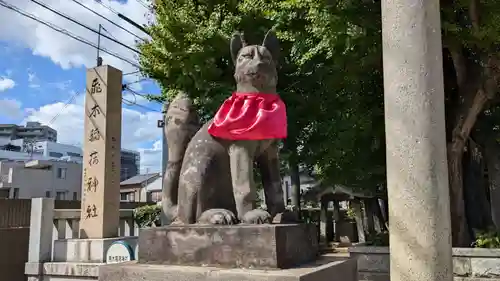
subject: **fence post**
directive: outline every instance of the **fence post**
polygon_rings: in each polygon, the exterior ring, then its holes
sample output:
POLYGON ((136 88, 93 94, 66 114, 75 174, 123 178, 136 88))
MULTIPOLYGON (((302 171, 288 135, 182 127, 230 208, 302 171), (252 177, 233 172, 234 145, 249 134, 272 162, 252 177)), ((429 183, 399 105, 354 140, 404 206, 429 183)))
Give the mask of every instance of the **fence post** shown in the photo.
POLYGON ((33 263, 37 263, 50 262, 52 258, 53 230, 54 208, 54 199, 50 198, 32 198, 31 203, 30 230, 29 237, 29 249, 28 262, 33 263))

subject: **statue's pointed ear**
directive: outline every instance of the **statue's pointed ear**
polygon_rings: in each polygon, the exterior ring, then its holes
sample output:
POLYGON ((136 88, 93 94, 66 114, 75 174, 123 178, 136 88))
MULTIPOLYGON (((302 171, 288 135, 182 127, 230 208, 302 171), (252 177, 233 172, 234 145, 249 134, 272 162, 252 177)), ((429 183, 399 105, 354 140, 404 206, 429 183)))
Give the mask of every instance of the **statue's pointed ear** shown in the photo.
POLYGON ((245 44, 242 35, 239 33, 234 33, 231 40, 230 47, 231 56, 234 64, 235 63, 236 63, 237 56, 239 52, 244 46, 245 44))
POLYGON ((266 47, 271 54, 273 58, 273 59, 276 63, 279 59, 279 57, 280 49, 279 42, 273 30, 269 30, 264 38, 262 46, 266 47))

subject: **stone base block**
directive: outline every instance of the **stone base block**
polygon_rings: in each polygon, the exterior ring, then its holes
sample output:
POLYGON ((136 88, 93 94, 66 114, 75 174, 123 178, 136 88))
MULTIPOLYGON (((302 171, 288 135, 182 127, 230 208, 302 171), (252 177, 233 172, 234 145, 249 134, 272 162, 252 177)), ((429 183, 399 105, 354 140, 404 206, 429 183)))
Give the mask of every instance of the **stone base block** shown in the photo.
POLYGON ((357 281, 357 270, 356 261, 351 259, 347 260, 343 259, 328 258, 324 257, 317 260, 316 262, 292 269, 278 270, 240 269, 225 269, 213 267, 199 267, 185 266, 139 264, 134 261, 125 263, 101 266, 99 269, 99 281, 135 281, 139 280, 146 281, 357 281))
POLYGON ((316 229, 315 225, 301 224, 270 224, 266 225, 234 225, 230 226, 208 225, 168 226, 164 227, 141 229, 139 235, 139 245, 140 251, 138 257, 139 263, 150 264, 158 264, 204 266, 210 266, 236 268, 252 268, 281 269, 294 267, 315 260, 318 256, 319 249, 316 229))
POLYGON ((131 236, 129 237, 106 238, 96 239, 70 239, 54 240, 53 261, 56 262, 85 262, 102 263, 106 261, 106 251, 113 242, 122 240, 128 242, 133 249, 137 249, 137 236, 131 236))
POLYGON ((92 281, 98 279, 99 266, 104 265, 101 263, 70 263, 66 262, 56 263, 51 262, 43 263, 31 263, 29 262, 25 264, 25 275, 27 276, 27 280, 40 281, 44 280, 57 281, 92 281))

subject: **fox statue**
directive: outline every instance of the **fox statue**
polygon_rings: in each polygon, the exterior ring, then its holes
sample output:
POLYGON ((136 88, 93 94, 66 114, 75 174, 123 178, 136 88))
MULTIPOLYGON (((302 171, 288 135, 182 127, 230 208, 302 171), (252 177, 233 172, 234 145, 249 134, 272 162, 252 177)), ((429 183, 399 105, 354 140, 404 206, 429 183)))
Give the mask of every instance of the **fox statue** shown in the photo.
POLYGON ((276 66, 279 55, 279 43, 274 33, 269 30, 264 39, 262 45, 248 45, 240 34, 234 34, 231 40, 230 49, 235 68, 236 91, 226 100, 213 118, 201 127, 192 102, 186 94, 179 94, 170 104, 166 114, 166 137, 168 145, 169 159, 164 176, 164 182, 162 198, 162 224, 234 224, 239 223, 254 224, 296 222, 296 215, 286 210, 279 171, 279 156, 278 143, 280 139, 286 138, 287 130, 285 105, 276 92, 277 80, 276 66), (261 174, 267 210, 256 208, 256 192, 253 170, 255 162, 261 174))

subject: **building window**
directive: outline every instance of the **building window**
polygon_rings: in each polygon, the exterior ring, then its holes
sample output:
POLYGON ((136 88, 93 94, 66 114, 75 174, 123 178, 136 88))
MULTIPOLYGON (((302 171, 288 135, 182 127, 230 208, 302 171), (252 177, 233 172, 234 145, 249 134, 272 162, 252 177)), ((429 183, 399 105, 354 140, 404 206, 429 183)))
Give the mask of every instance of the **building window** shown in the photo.
POLYGON ((19 198, 19 188, 14 188, 13 193, 13 198, 15 199, 19 198))
POLYGON ((49 152, 49 156, 52 157, 58 158, 63 157, 63 154, 58 152, 49 152))
POLYGON ((84 157, 82 155, 78 153, 68 152, 67 153, 68 156, 77 157, 84 157))
POLYGON ((51 198, 51 192, 50 191, 46 191, 45 193, 45 197, 47 198, 51 198))
POLYGON ((57 178, 60 179, 66 179, 67 168, 58 168, 57 171, 57 178))
POLYGON ((135 202, 135 192, 130 192, 132 193, 128 193, 128 201, 131 202, 135 202))
POLYGON ((56 192, 56 200, 65 200, 65 192, 56 192))
POLYGON ((121 193, 120 195, 120 199, 121 201, 130 202, 134 202, 135 198, 135 192, 128 192, 126 193, 121 193))
POLYGON ((75 200, 75 202, 78 198, 76 197, 78 197, 77 192, 73 192, 73 200, 75 200))

